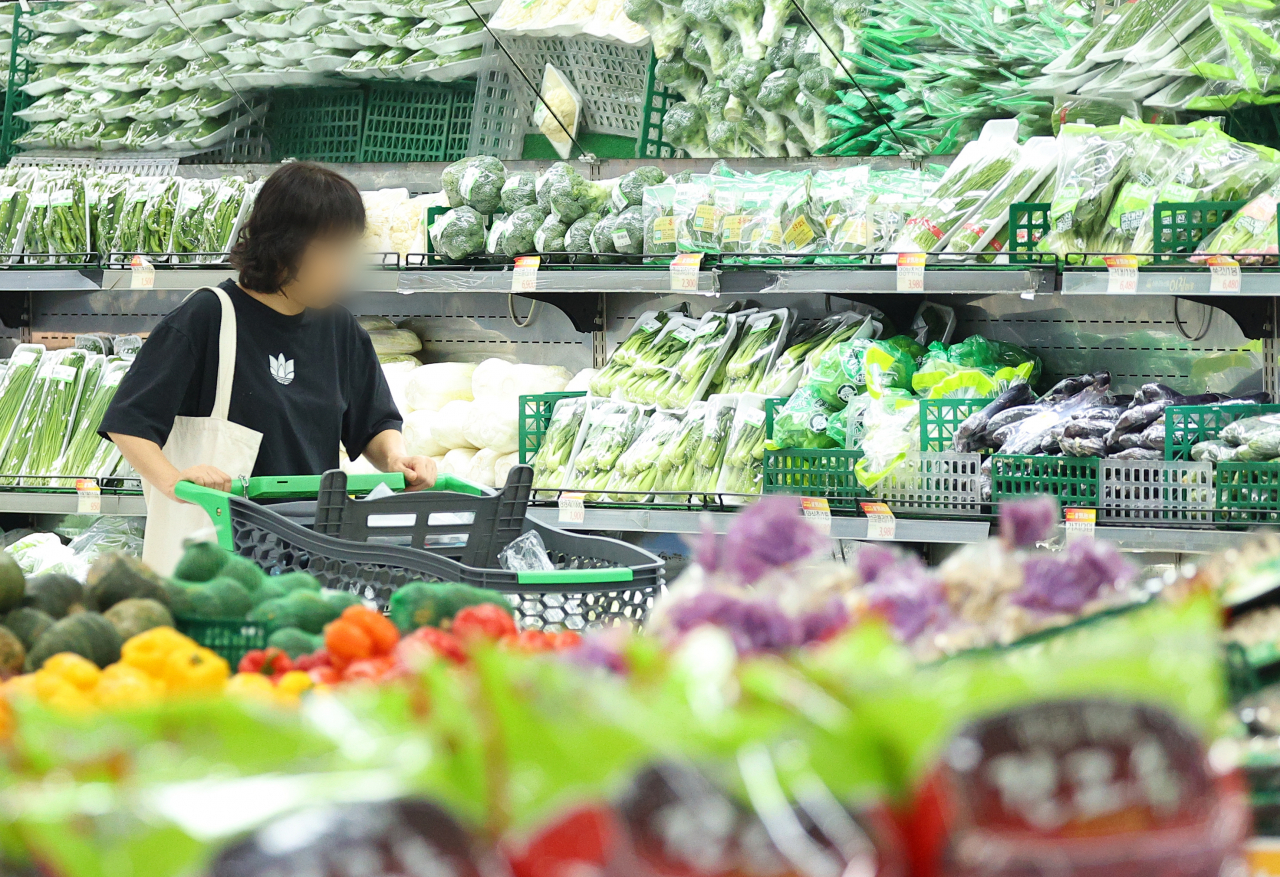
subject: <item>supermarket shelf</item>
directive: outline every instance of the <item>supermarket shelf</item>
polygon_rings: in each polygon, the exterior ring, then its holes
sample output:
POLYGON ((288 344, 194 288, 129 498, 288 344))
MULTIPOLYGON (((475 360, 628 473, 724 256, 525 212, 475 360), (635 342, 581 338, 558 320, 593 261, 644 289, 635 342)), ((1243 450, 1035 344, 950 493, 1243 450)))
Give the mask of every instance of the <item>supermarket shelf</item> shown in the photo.
POLYGON ((1094 532, 1097 537, 1114 542, 1121 550, 1134 551, 1170 552, 1189 554, 1213 553, 1239 544, 1250 535, 1247 531, 1184 528, 1130 527, 1099 525, 1094 532))
MULTIPOLYGON (((854 267, 799 269, 750 269, 728 270, 719 273, 719 292, 726 294, 796 293, 849 294, 920 294, 916 293, 898 293, 896 266, 860 266, 854 267)), ((928 266, 924 272, 924 293, 971 295, 1013 294, 1020 295, 1051 294, 1055 288, 1055 268, 1050 266, 974 268, 953 268, 928 266)))
MULTIPOLYGON (((158 290, 190 290, 221 283, 234 275, 234 269, 229 267, 213 268, 167 268, 157 266, 151 288, 158 290)), ((392 292, 397 290, 397 270, 375 270, 364 271, 359 283, 361 289, 370 292, 392 292)), ((104 290, 123 290, 134 289, 132 269, 101 269, 99 287, 104 290)), ((5 284, 7 272, 0 272, 0 288, 8 288, 5 284)), ((71 288, 96 288, 92 286, 71 288)))
MULTIPOLYGON (((671 273, 666 266, 621 266, 614 268, 552 268, 543 267, 537 274, 537 293, 592 293, 607 292, 671 293, 671 273)), ((512 293, 512 270, 509 265, 496 268, 404 270, 399 273, 397 291, 404 293, 423 292, 483 292, 512 293)), ((715 272, 702 270, 699 274, 699 292, 710 294, 717 290, 715 272)))
MULTIPOLYGON (((709 521, 717 533, 724 533, 736 514, 731 512, 708 512, 654 509, 587 509, 582 524, 559 523, 557 508, 540 507, 529 509, 529 515, 544 524, 574 530, 693 534, 701 532, 702 522, 709 521)), ((986 539, 990 531, 990 523, 983 521, 921 520, 899 519, 896 528, 896 541, 927 543, 969 543, 986 539)), ((842 539, 866 539, 867 519, 859 517, 832 517, 831 537, 842 539)))
MULTIPOLYGON (((78 496, 74 491, 50 493, 0 491, 0 513, 53 514, 78 514, 78 496)), ((141 494, 121 494, 103 493, 101 497, 101 514, 116 515, 145 516, 146 512, 145 502, 141 494)))
MULTIPOLYGON (((1242 269, 1240 293, 1210 292, 1211 276, 1209 270, 1143 268, 1138 270, 1136 295, 1160 295, 1235 298, 1253 296, 1280 296, 1280 271, 1242 269)), ((1067 295, 1104 295, 1108 294, 1108 273, 1107 269, 1065 268, 1062 273, 1062 294, 1067 295)))

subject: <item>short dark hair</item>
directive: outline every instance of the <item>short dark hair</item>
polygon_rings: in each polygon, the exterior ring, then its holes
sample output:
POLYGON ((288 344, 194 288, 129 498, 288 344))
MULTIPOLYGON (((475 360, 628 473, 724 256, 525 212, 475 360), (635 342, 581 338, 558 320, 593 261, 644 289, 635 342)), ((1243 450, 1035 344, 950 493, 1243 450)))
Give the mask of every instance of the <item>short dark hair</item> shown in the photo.
POLYGON ((230 262, 240 271, 240 282, 245 288, 264 293, 277 293, 296 276, 300 260, 309 243, 319 236, 347 233, 362 234, 365 227, 365 212, 359 192, 349 180, 333 171, 311 162, 290 162, 274 171, 264 183, 230 253, 230 262))

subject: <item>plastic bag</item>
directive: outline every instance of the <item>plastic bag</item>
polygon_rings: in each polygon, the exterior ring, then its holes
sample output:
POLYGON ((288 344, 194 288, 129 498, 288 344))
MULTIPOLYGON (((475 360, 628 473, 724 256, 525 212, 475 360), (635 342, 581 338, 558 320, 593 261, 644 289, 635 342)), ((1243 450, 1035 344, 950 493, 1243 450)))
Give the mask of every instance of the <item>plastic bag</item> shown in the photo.
MULTIPOLYGON (((565 478, 587 406, 587 397, 573 397, 559 400, 556 404, 540 447, 531 464, 534 469, 533 488, 560 488, 565 478)), ((549 494, 539 494, 537 498, 547 498, 549 494)))
POLYGON ((527 571, 551 571, 556 568, 551 561, 541 535, 535 530, 529 530, 510 542, 499 554, 499 562, 503 569, 520 572, 527 571))
POLYGON ((562 159, 568 160, 574 149, 573 140, 577 136, 581 122, 582 98, 575 86, 558 68, 549 63, 545 66, 541 92, 542 98, 534 110, 533 123, 548 139, 562 159))
POLYGON ((1096 252, 1106 230, 1106 221, 1116 192, 1124 180, 1133 153, 1132 134, 1118 126, 1099 128, 1066 124, 1060 133, 1058 166, 1049 218, 1052 227, 1038 245, 1038 250, 1062 256, 1069 252, 1096 252))
POLYGON ((636 438, 618 459, 615 469, 608 483, 609 499, 616 502, 645 502, 659 481, 660 469, 657 462, 670 442, 676 441, 686 415, 684 411, 658 411, 652 415, 636 438))
POLYGON ((775 448, 823 449, 841 447, 841 443, 829 434, 831 424, 842 409, 829 405, 812 387, 800 387, 781 408, 775 410, 771 442, 775 448))
POLYGON ((863 414, 863 433, 860 446, 865 456, 855 464, 855 474, 860 485, 871 491, 913 452, 918 452, 920 448, 919 421, 919 401, 911 397, 911 393, 891 387, 868 403, 863 414))
POLYGON ((763 461, 766 443, 764 402, 766 397, 753 393, 740 394, 716 491, 730 504, 740 504, 746 501, 741 495, 757 495, 762 492, 763 476, 763 461))

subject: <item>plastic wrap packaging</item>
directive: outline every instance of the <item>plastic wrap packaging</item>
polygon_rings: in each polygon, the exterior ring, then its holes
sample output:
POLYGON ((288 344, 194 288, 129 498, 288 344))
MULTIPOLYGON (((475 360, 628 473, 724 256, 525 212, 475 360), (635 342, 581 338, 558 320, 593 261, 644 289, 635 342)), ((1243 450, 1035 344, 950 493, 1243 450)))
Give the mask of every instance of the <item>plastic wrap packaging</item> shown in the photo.
POLYGON ((869 402, 863 414, 863 433, 860 445, 864 455, 855 465, 855 474, 861 487, 874 492, 880 482, 906 460, 909 454, 920 451, 919 420, 919 402, 906 391, 892 389, 869 402))
POLYGON ((1022 149, 1017 163, 1004 178, 992 187, 990 193, 965 221, 960 229, 954 231, 944 250, 948 253, 963 254, 981 252, 1007 223, 1011 204, 1025 201, 1056 168, 1057 155, 1056 140, 1046 137, 1030 138, 1022 149))
MULTIPOLYGON (((99 379, 91 389, 87 381, 76 412, 76 421, 71 431, 68 445, 53 469, 56 473, 69 476, 100 477, 111 473, 101 471, 111 453, 104 445, 115 445, 98 435, 98 427, 120 384, 131 363, 114 357, 105 362, 99 379)), ((53 482, 54 486, 74 486, 74 481, 53 482)))
POLYGON ((708 400, 704 416, 702 433, 694 457, 695 470, 693 487, 696 492, 710 498, 714 499, 735 419, 738 397, 731 395, 715 395, 708 400))
POLYGON ((1268 255, 1273 256, 1277 255, 1277 239, 1276 207, 1280 194, 1280 189, 1273 187, 1258 195, 1203 240, 1197 248, 1197 261, 1211 254, 1257 254, 1253 259, 1245 258, 1246 262, 1258 262, 1268 255))
POLYGON ((586 412, 574 449, 563 488, 583 491, 588 502, 602 499, 619 458, 643 427, 646 420, 644 409, 632 403, 601 399, 592 399, 586 412))
POLYGON ((762 492, 763 478, 763 462, 766 440, 764 403, 766 397, 752 393, 744 393, 739 396, 732 427, 716 491, 728 504, 740 504, 745 501, 744 496, 757 495, 762 492))
MULTIPOLYGON (((645 348, 623 378, 615 385, 612 396, 634 402, 649 405, 658 403, 664 387, 669 383, 675 388, 684 388, 684 383, 674 370, 695 343, 695 339, 702 322, 679 316, 672 316, 661 329, 650 346, 645 348)), ((694 375, 690 372, 690 379, 701 379, 702 375, 694 375)), ((715 320, 706 323, 715 330, 715 320)))
MULTIPOLYGON (((0 461, 0 474, 32 476, 49 472, 65 447, 88 365, 93 355, 74 348, 65 348, 43 356, 31 388, 29 401, 22 408, 0 461)), ((24 477, 21 483, 47 486, 47 479, 24 477)), ((5 483, 17 483, 12 479, 4 479, 5 483)))
POLYGON ((605 366, 591 379, 590 390, 593 395, 606 397, 611 395, 619 378, 635 364, 642 350, 654 342, 669 316, 666 311, 647 311, 638 317, 632 330, 624 341, 614 350, 605 366))
POLYGON ((837 344, 860 337, 874 337, 878 332, 881 324, 870 315, 882 316, 878 310, 855 303, 852 310, 832 315, 798 330, 785 349, 779 354, 762 383, 760 391, 768 396, 789 396, 818 364, 826 353, 837 344))
POLYGON ((649 417, 643 428, 619 458, 608 483, 609 499, 615 502, 646 502, 660 480, 660 469, 658 462, 670 443, 678 441, 687 411, 658 411, 649 417))
POLYGON ((1066 124, 1059 137, 1059 159, 1049 218, 1051 227, 1037 248, 1062 256, 1069 252, 1096 252, 1107 227, 1106 220, 1116 193, 1123 182, 1133 153, 1132 136, 1120 126, 1099 128, 1066 124))
POLYGON ((677 432, 662 448, 657 459, 657 475, 655 483, 655 497, 658 501, 687 502, 694 487, 696 472, 696 454, 701 442, 708 402, 696 402, 689 406, 677 432))
POLYGON ((788 309, 775 309, 750 315, 741 328, 736 346, 722 366, 724 379, 719 385, 719 391, 726 393, 758 393, 765 377, 776 358, 791 326, 792 314, 788 309))
MULTIPOLYGON (((534 469, 533 488, 559 489, 564 481, 587 406, 587 399, 583 397, 571 397, 559 400, 556 404, 538 452, 531 462, 534 469)), ((554 498, 554 493, 537 493, 539 499, 554 498)))
POLYGON ((502 568, 511 571, 550 571, 556 569, 551 561, 541 536, 536 530, 530 530, 510 542, 499 554, 498 560, 502 568))
POLYGON ((823 449, 841 447, 841 443, 829 434, 832 420, 838 417, 843 408, 829 405, 812 387, 801 387, 786 402, 782 407, 775 409, 771 443, 778 449, 823 449))

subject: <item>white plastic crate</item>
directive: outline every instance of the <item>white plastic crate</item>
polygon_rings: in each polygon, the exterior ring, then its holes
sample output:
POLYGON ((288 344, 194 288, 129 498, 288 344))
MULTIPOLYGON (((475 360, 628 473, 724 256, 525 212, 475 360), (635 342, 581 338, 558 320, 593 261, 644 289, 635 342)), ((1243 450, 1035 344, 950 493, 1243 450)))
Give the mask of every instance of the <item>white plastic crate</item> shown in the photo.
MULTIPOLYGON (((583 127, 595 133, 637 138, 640 131, 650 51, 650 46, 630 47, 584 36, 570 37, 504 37, 503 42, 512 59, 536 87, 541 86, 545 66, 549 63, 561 70, 577 88, 583 99, 583 127)), ((499 63, 479 76, 472 127, 472 154, 484 153, 507 159, 518 159, 538 99, 502 51, 486 43, 485 56, 493 55, 499 63)))
POLYGON ((876 499, 886 502, 895 513, 908 513, 938 515, 973 515, 981 512, 981 455, 973 453, 924 452, 911 455, 871 490, 876 499))
POLYGON ((1100 522, 1117 523, 1142 523, 1213 524, 1216 499, 1213 465, 1208 462, 1182 461, 1134 461, 1102 459, 1101 466, 1100 522))

